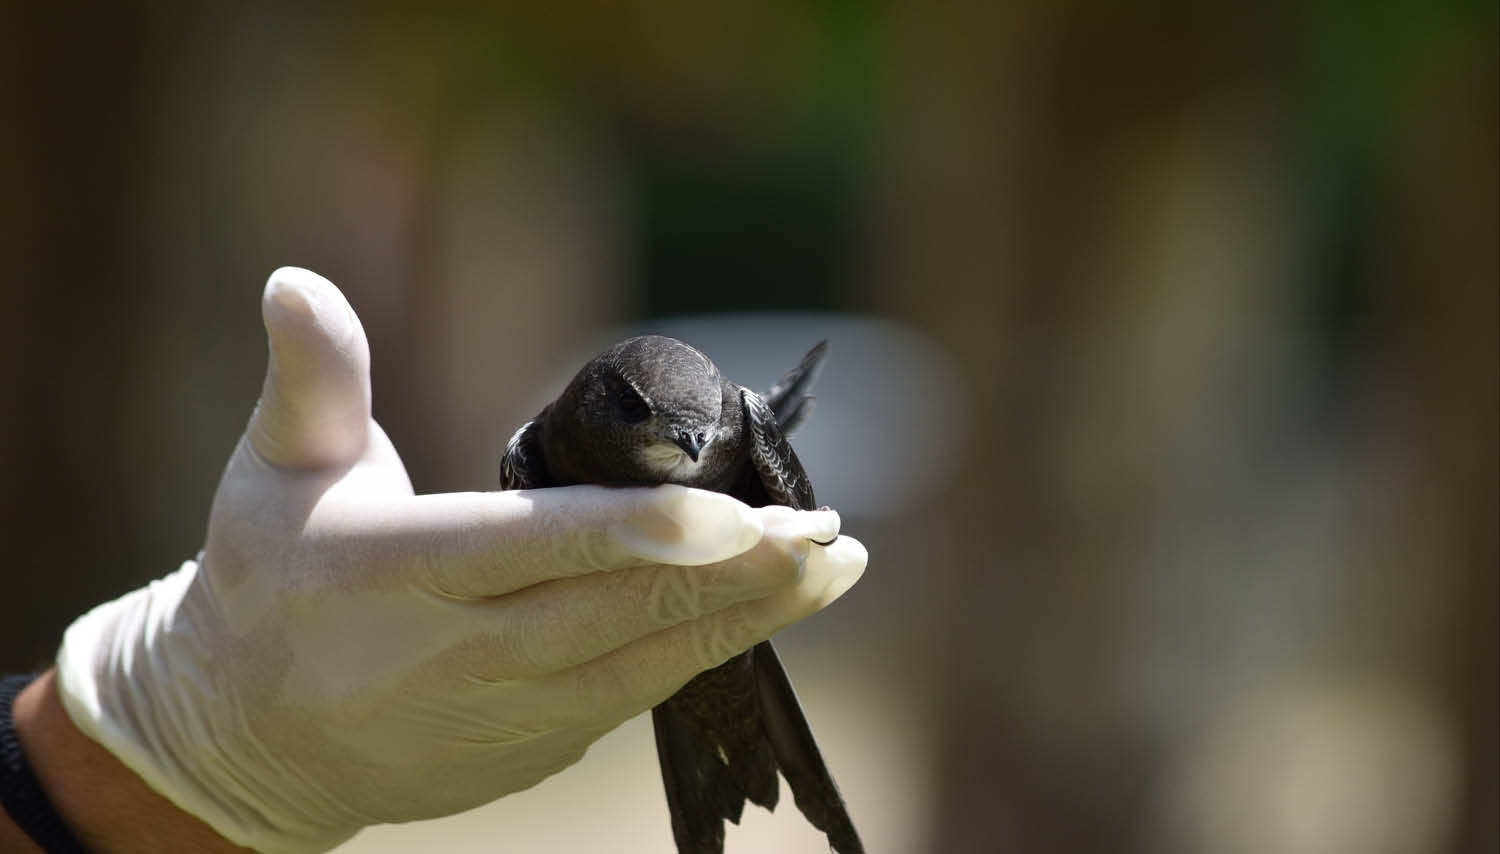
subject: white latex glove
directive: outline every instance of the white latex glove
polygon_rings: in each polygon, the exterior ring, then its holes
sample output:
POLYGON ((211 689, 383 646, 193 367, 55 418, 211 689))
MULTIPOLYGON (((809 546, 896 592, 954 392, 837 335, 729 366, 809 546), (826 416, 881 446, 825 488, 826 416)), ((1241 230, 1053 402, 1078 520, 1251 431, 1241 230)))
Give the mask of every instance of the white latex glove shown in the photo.
POLYGON ((693 676, 827 605, 857 580, 867 562, 864 547, 847 535, 825 548, 840 526, 836 513, 750 508, 726 496, 674 486, 645 489, 573 488, 415 496, 393 445, 370 417, 368 344, 357 317, 334 285, 307 271, 284 267, 271 276, 262 302, 271 353, 263 395, 217 489, 204 550, 174 573, 88 613, 69 628, 57 660, 62 700, 74 722, 169 799, 235 843, 271 852, 317 851, 342 842, 364 825, 449 815, 532 785, 577 760, 603 733, 663 700, 693 676))

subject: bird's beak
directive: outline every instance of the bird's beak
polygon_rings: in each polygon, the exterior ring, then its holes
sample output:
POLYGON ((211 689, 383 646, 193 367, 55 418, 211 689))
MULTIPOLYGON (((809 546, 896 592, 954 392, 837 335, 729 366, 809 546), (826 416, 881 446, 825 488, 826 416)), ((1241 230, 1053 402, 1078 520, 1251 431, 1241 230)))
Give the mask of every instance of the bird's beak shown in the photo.
POLYGON ((674 438, 675 443, 685 452, 693 462, 697 463, 702 448, 701 433, 695 433, 687 431, 681 431, 676 434, 674 438))

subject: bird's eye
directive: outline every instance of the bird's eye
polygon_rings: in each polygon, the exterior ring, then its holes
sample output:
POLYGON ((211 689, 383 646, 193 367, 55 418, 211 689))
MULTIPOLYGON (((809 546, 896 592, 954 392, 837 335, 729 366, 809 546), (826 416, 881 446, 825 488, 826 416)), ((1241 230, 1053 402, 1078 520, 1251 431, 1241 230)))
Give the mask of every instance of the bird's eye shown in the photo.
POLYGON ((646 403, 634 389, 627 385, 621 387, 617 395, 617 401, 622 415, 628 421, 634 422, 643 420, 649 416, 650 412, 646 403))

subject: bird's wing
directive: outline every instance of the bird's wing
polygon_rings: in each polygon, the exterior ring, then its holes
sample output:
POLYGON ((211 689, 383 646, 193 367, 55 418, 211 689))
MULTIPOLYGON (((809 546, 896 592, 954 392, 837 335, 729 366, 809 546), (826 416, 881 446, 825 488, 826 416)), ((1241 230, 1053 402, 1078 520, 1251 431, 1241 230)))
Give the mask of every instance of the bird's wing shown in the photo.
MULTIPOLYGON (((810 822, 825 833, 836 854, 861 854, 864 850, 841 795, 820 752, 789 679, 770 640, 756 645, 752 654, 756 675, 756 693, 765 737, 770 744, 778 767, 792 789, 797 806, 810 822)), ((809 510, 817 507, 811 482, 777 422, 777 417, 765 400, 747 388, 742 391, 752 467, 771 502, 809 510)))
POLYGON ((812 485, 798 458, 788 442, 775 413, 765 399, 749 389, 740 388, 745 415, 745 426, 749 436, 749 454, 753 467, 771 502, 803 510, 811 510, 817 507, 812 485))
POLYGON ((764 396, 765 401, 774 413, 783 432, 790 436, 807 418, 813 410, 815 398, 808 393, 820 370, 827 353, 828 343, 825 339, 810 350, 796 367, 786 373, 764 396))
POLYGON ((792 790, 795 803, 810 823, 826 834, 829 843, 835 854, 863 854, 864 849, 840 792, 824 760, 787 674, 770 640, 755 645, 753 656, 763 731, 774 752, 779 769, 792 790))
POLYGON ((738 655, 694 678, 685 688, 652 710, 656 744, 678 854, 723 854, 724 819, 739 824, 746 799, 771 811, 779 797, 773 746, 760 730, 761 715, 754 664, 749 655, 738 655))
POLYGON ((738 823, 745 799, 738 789, 727 777, 727 771, 691 725, 681 720, 670 699, 652 709, 655 741, 668 807, 674 841, 679 854, 722 854, 724 838, 723 818, 728 817, 738 823))
POLYGON ((508 441, 500 466, 500 485, 503 490, 538 488, 548 485, 551 479, 540 444, 540 429, 538 425, 547 410, 543 409, 543 414, 521 426, 508 441))

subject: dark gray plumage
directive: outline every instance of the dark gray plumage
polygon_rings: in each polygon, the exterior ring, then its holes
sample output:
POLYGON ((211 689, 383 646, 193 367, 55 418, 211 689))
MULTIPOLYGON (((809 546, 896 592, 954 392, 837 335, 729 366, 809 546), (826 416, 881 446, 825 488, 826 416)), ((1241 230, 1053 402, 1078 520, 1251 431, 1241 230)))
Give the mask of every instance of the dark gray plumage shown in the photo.
MULTIPOLYGON (((753 506, 781 504, 800 509, 816 508, 813 488, 785 435, 811 413, 813 398, 807 393, 827 350, 822 342, 763 397, 722 377, 708 357, 683 342, 660 336, 642 336, 623 341, 588 362, 559 397, 511 437, 501 464, 501 487, 511 489, 581 484, 644 485, 670 482, 727 493, 753 506)), ((738 823, 746 800, 772 810, 778 800, 777 770, 788 780, 798 807, 838 854, 862 854, 863 848, 773 646, 767 641, 696 677, 653 711, 657 747, 676 845, 681 854, 718 854, 723 851, 724 819, 738 823)))

